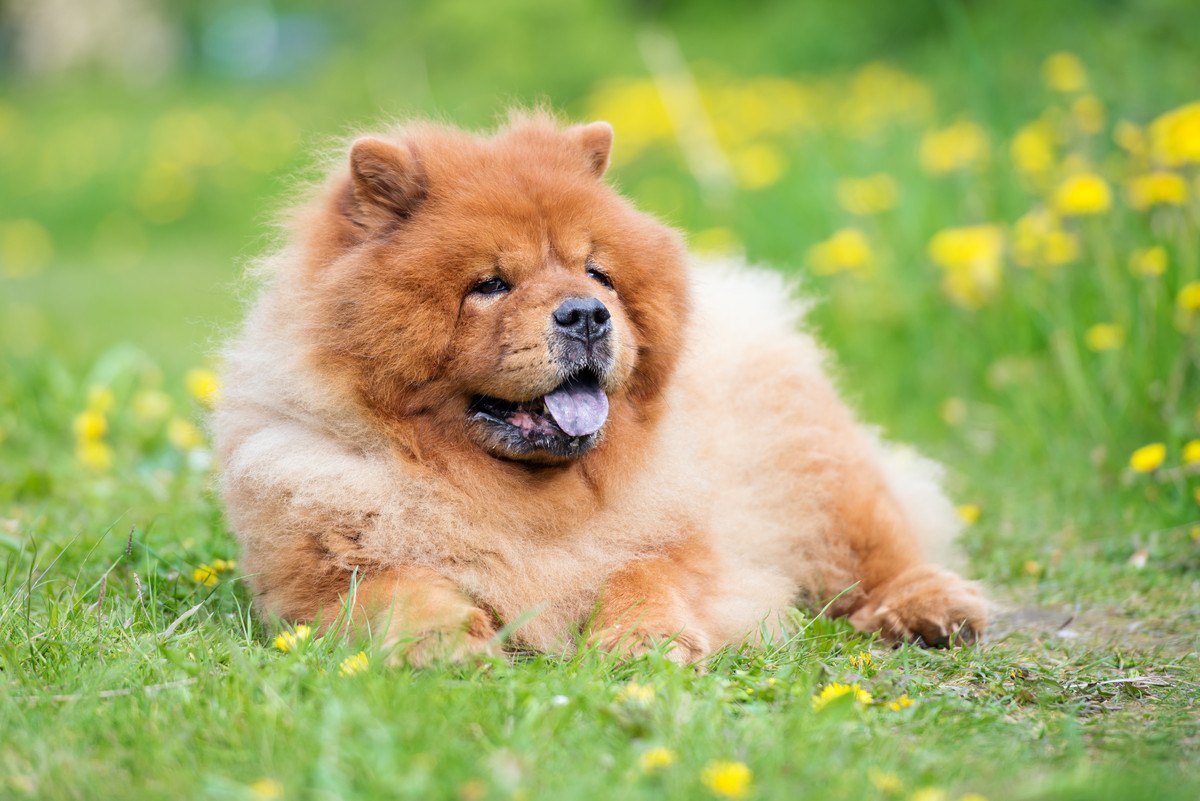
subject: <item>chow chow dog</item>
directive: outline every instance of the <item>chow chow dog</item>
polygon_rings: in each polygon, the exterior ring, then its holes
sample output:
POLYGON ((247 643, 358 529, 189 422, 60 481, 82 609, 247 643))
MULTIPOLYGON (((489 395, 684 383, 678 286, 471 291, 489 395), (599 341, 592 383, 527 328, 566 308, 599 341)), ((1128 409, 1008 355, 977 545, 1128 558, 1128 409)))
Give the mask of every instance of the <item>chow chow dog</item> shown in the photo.
POLYGON ((956 515, 940 488, 937 467, 911 452, 889 447, 854 417, 827 377, 822 350, 802 329, 802 307, 776 273, 693 259, 677 232, 636 208, 603 180, 615 134, 603 121, 566 128, 545 112, 521 112, 488 136, 423 122, 355 140, 321 189, 289 218, 283 248, 261 263, 262 287, 244 326, 224 352, 223 399, 213 419, 225 502, 259 611, 271 619, 369 630, 416 663, 508 648, 562 653, 586 643, 627 656, 656 648, 685 663, 777 628, 790 606, 822 609, 887 639, 936 646, 973 641, 983 630, 988 607, 978 587, 938 564, 957 528, 956 515))

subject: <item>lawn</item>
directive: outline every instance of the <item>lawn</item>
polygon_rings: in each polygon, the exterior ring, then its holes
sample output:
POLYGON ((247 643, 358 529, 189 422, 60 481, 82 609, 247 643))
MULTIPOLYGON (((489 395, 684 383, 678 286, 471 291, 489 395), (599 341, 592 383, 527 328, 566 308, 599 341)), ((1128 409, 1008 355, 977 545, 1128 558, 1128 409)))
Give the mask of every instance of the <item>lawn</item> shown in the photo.
POLYGON ((0 798, 427 799, 721 798, 1042 799, 1193 799, 1200 793, 1200 104, 1194 42, 1200 14, 1188 1, 880 4, 762 2, 751 6, 520 1, 503 13, 459 0, 404 6, 365 2, 336 17, 305 1, 276 4, 276 60, 248 66, 226 39, 239 23, 235 12, 183 2, 177 23, 192 48, 158 84, 124 83, 98 70, 0 77, 0 798), (549 102, 572 119, 607 118, 617 129, 612 180, 639 203, 686 231, 696 252, 739 255, 790 275, 816 303, 809 322, 836 354, 840 383, 866 419, 946 463, 950 490, 969 524, 962 543, 971 575, 986 583, 1000 610, 984 643, 952 652, 888 647, 814 611, 797 612, 786 640, 720 653, 697 671, 653 654, 624 664, 595 653, 514 657, 418 670, 389 666, 377 646, 277 632, 254 618, 219 504, 203 419, 218 396, 211 355, 251 292, 241 268, 270 245, 270 220, 343 136, 388 118, 431 113, 468 126, 488 126, 509 103, 549 102))

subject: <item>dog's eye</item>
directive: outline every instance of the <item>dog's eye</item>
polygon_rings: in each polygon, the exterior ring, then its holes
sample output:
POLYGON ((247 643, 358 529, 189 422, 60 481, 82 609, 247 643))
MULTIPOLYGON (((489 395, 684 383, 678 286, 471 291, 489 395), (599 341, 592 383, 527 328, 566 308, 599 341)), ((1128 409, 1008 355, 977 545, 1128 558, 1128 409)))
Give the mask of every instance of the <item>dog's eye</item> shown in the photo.
POLYGON ((477 294, 490 296, 506 292, 511 289, 510 285, 500 278, 492 276, 481 281, 474 286, 471 291, 473 294, 477 294))
POLYGON ((611 280, 605 273, 593 266, 587 270, 587 275, 591 278, 607 288, 612 289, 613 285, 611 280))

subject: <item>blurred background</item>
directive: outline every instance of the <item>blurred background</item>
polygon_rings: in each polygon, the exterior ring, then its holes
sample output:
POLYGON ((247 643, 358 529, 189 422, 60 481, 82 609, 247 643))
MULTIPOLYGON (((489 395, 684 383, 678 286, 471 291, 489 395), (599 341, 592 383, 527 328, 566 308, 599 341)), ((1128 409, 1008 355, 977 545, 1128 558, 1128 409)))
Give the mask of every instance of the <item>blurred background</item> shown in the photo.
POLYGON ((970 540, 988 576, 1037 581, 1080 547, 1117 568, 1146 555, 1175 571, 1195 568, 1200 367, 1195 319, 1200 303, 1196 240, 1200 117, 1197 50, 1200 10, 1192 0, 989 0, 925 2, 657 2, 562 0, 319 3, 314 1, 2 0, 0 17, 0 439, 15 457, 0 468, 4 498, 20 501, 46 496, 57 475, 123 474, 164 463, 161 449, 203 454, 199 416, 217 389, 208 370, 213 346, 242 312, 244 264, 270 247, 270 222, 326 152, 349 134, 412 115, 434 115, 468 127, 489 127, 513 104, 548 103, 572 120, 607 119, 616 127, 613 181, 643 206, 686 231, 696 251, 739 255, 790 273, 820 300, 812 321, 839 356, 845 384, 868 418, 949 461, 964 519, 983 522, 970 540))

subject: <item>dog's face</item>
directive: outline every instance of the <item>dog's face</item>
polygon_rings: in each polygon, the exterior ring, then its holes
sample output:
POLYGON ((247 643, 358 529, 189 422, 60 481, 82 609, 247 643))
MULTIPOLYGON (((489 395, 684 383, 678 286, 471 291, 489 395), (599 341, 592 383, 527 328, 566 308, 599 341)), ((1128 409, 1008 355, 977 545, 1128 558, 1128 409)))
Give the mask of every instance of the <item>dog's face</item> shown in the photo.
POLYGON ((613 136, 604 122, 562 130, 544 117, 520 120, 489 140, 434 126, 409 130, 394 139, 361 139, 350 149, 350 175, 335 186, 322 231, 314 280, 322 310, 319 353, 351 381, 367 405, 391 423, 434 428, 440 439, 456 438, 501 459, 560 465, 586 454, 616 426, 648 419, 680 351, 687 307, 686 284, 679 237, 653 219, 636 211, 601 181, 613 136))

